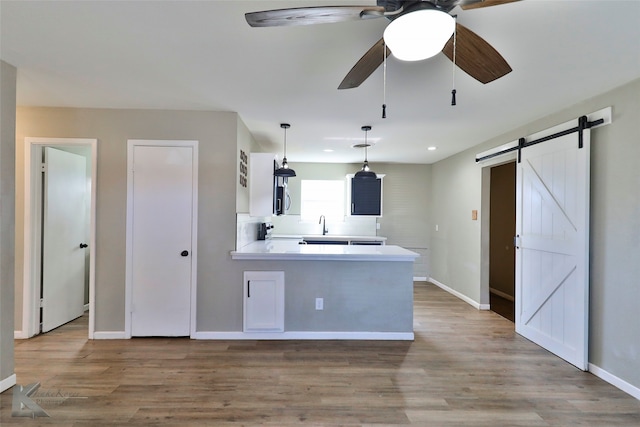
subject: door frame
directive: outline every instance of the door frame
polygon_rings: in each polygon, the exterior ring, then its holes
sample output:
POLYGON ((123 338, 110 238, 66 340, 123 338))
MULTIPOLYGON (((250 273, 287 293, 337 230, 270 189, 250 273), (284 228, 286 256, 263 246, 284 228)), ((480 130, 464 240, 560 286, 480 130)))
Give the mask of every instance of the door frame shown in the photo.
POLYGON ((192 148, 193 161, 192 176, 192 221, 191 234, 192 238, 191 255, 190 314, 190 337, 194 338, 196 333, 197 297, 197 229, 198 207, 198 140, 149 140, 129 139, 127 143, 127 196, 126 219, 126 256, 125 279, 125 338, 132 339, 132 307, 133 285, 133 180, 133 155, 135 146, 187 147, 192 148))
POLYGON ((41 233, 41 208, 42 182, 38 177, 41 171, 38 166, 41 162, 42 149, 46 146, 61 147, 73 147, 86 146, 90 148, 91 154, 91 178, 89 232, 89 317, 88 338, 93 340, 95 327, 95 270, 96 248, 95 232, 96 228, 97 162, 97 139, 81 138, 53 138, 25 137, 24 152, 24 190, 23 259, 23 280, 22 331, 16 334, 16 338, 29 338, 39 334, 39 282, 40 274, 37 261, 40 245, 39 241, 41 233))
MULTIPOLYGON (((489 218, 490 206, 490 169, 495 166, 517 160, 517 153, 518 139, 510 142, 476 154, 476 161, 481 168, 481 249, 480 272, 480 306, 489 309, 490 292, 489 285, 489 248, 490 226, 489 218)), ((576 126, 577 118, 576 118, 527 136, 528 140, 540 139, 576 126)), ((586 115, 589 121, 603 120, 602 123, 591 127, 591 129, 608 125, 612 123, 612 107, 606 107, 586 115)))
POLYGON ((491 233, 490 224, 490 195, 491 171, 492 168, 517 161, 517 156, 514 152, 490 159, 482 164, 481 189, 481 256, 480 289, 480 304, 482 308, 490 310, 490 237, 491 233))

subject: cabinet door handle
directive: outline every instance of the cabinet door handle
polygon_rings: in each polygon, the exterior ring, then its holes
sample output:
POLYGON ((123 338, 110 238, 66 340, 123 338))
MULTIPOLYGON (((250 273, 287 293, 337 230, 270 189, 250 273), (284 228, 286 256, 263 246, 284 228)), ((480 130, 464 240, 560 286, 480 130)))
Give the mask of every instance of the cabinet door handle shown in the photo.
POLYGON ((353 201, 351 204, 351 213, 353 214, 355 209, 354 206, 355 205, 353 201))
POLYGON ((247 297, 250 298, 250 281, 248 281, 247 284, 248 291, 247 292, 247 297))

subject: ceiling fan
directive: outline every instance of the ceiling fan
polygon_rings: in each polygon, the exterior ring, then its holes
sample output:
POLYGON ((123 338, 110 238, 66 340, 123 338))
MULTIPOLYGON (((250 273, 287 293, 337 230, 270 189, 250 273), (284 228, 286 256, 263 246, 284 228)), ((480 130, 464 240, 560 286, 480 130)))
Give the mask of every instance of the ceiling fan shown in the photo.
MULTIPOLYGON (((270 27, 319 24, 380 18, 384 17, 390 21, 383 37, 370 48, 353 67, 340 84, 338 89, 346 89, 358 87, 383 63, 385 57, 392 53, 401 59, 410 60, 422 60, 441 51, 460 68, 472 77, 485 84, 502 77, 512 71, 505 59, 486 41, 468 28, 456 22, 450 12, 458 5, 464 10, 500 5, 520 0, 377 0, 377 6, 326 6, 280 9, 246 13, 245 17, 250 27, 270 27), (435 29, 437 24, 427 24, 417 19, 423 16, 444 22, 445 29, 439 32, 439 36, 425 35, 419 46, 425 46, 428 42, 440 36, 441 42, 433 52, 414 58, 402 57, 399 42, 392 43, 391 31, 393 27, 401 30, 406 29, 409 21, 417 21, 418 29, 435 29), (454 55, 454 28, 455 30, 455 58, 454 55)), ((401 40, 416 39, 411 35, 401 40)))

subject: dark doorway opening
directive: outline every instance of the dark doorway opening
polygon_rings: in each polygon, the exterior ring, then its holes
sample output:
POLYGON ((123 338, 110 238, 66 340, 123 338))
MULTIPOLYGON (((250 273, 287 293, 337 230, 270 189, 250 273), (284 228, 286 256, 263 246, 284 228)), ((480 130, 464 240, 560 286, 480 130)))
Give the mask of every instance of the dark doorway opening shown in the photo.
POLYGON ((490 306, 491 310, 513 322, 515 318, 515 251, 513 239, 515 235, 516 225, 515 199, 516 193, 516 163, 512 162, 491 168, 490 185, 490 199, 489 272, 490 306))

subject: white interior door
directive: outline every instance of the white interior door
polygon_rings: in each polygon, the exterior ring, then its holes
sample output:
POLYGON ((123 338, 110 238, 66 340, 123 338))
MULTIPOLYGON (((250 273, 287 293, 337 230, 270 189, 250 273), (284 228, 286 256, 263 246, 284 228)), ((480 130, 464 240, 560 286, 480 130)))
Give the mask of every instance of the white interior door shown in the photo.
POLYGON ((517 244, 516 257, 516 331, 524 336, 583 370, 587 370, 588 358, 588 301, 589 291, 588 262, 589 202, 589 171, 590 131, 584 130, 584 148, 578 148, 578 133, 571 134, 523 149, 521 161, 517 166, 516 219, 517 244))
POLYGON ((47 332, 82 315, 84 311, 85 249, 81 248, 81 244, 85 244, 86 235, 86 219, 87 187, 86 160, 82 156, 46 146, 44 152, 45 160, 43 194, 42 261, 42 332, 47 332))
POLYGON ((192 265, 192 237, 194 147, 184 146, 156 146, 134 145, 133 150, 132 240, 131 255, 132 282, 131 293, 131 335, 136 336, 190 336, 192 265))

